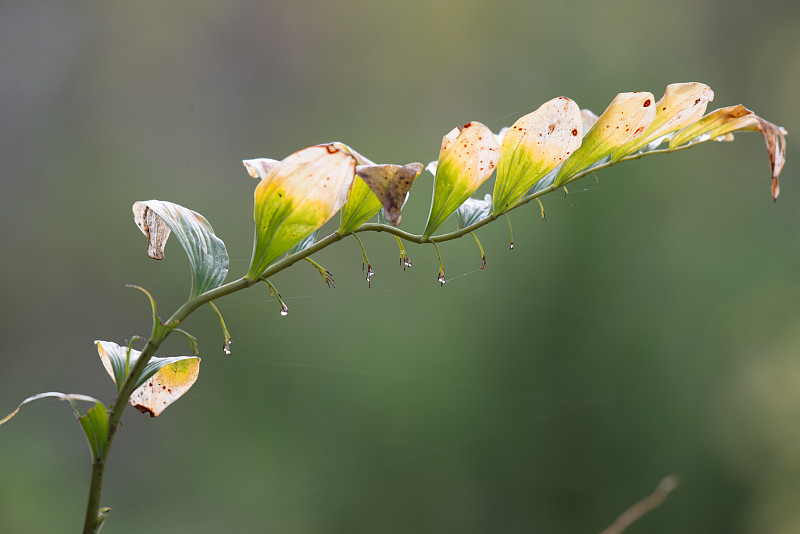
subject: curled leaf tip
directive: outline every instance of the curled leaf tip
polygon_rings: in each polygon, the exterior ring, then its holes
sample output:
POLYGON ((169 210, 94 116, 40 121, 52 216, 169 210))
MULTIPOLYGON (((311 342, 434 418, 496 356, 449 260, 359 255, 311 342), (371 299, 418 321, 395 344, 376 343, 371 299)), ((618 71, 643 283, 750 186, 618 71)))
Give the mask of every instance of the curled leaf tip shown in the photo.
POLYGON ((242 162, 250 176, 257 179, 264 179, 268 174, 270 170, 276 166, 279 162, 276 160, 268 158, 256 158, 258 159, 243 160, 242 162))
POLYGON ((221 285, 227 275, 229 258, 224 242, 216 236, 209 222, 199 213, 174 203, 156 200, 135 202, 133 209, 135 223, 147 238, 147 252, 150 257, 156 259, 164 259, 164 249, 169 235, 175 235, 187 254, 191 265, 192 283, 191 295, 195 296, 221 285))
POLYGON ((134 219, 137 226, 147 239, 147 254, 150 258, 161 260, 165 258, 164 250, 171 231, 169 227, 163 219, 143 202, 137 202, 133 205, 134 219))

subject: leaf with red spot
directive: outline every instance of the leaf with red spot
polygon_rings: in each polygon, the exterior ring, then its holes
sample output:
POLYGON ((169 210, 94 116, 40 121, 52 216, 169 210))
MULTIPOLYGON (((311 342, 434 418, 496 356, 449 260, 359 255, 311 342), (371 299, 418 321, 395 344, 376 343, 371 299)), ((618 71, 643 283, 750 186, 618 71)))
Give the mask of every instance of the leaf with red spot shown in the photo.
POLYGON ((257 280, 271 263, 311 233, 319 228, 339 211, 346 201, 354 179, 356 159, 340 146, 329 144, 309 147, 292 154, 270 169, 255 189, 255 218, 256 228, 253 254, 247 279, 257 280))
POLYGON ((677 83, 668 85, 662 98, 655 105, 656 114, 654 120, 643 134, 628 142, 615 150, 612 155, 611 160, 616 161, 669 134, 695 122, 702 117, 709 102, 713 100, 714 94, 710 87, 704 84, 695 82, 677 83))
POLYGON ((582 144, 563 164, 553 184, 558 187, 571 177, 599 162, 608 156, 616 149, 636 138, 643 135, 655 118, 655 108, 653 94, 646 92, 619 93, 604 112, 594 123, 588 133, 584 136, 582 144))
POLYGON ((485 125, 477 122, 470 122, 460 129, 454 128, 443 138, 434 178, 434 190, 432 203, 423 237, 427 238, 460 206, 464 203, 493 172, 498 162, 500 149, 495 136, 485 125))
MULTIPOLYGON (((199 371, 200 358, 196 356, 177 356, 175 357, 151 357, 137 381, 129 402, 137 409, 154 417, 159 415, 163 410, 187 391, 196 381, 199 371)), ((142 352, 107 341, 96 341, 99 356, 106 370, 119 389, 140 356, 142 352)))
POLYGON ((494 188, 493 203, 493 212, 497 214, 505 212, 521 199, 537 182, 560 164, 581 145, 583 130, 581 111, 575 102, 565 97, 561 97, 550 100, 535 111, 517 120, 505 134, 502 141, 498 173, 494 188))
POLYGON ((733 140, 733 131, 759 131, 763 135, 769 159, 772 178, 771 194, 775 201, 779 194, 779 187, 778 178, 783 168, 785 161, 786 142, 785 140, 786 130, 756 115, 742 105, 736 105, 715 110, 699 120, 677 132, 671 139, 669 147, 671 151, 681 146, 695 144, 711 140, 726 141, 733 140))

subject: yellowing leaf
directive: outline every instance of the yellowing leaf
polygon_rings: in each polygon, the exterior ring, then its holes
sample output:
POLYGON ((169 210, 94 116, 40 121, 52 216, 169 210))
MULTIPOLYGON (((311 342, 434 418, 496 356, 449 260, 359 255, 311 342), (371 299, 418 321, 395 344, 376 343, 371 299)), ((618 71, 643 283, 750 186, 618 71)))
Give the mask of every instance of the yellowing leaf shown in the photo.
POLYGON ((612 153, 615 149, 640 136, 646 131, 655 117, 654 97, 651 93, 643 92, 619 93, 603 113, 594 123, 588 133, 584 136, 582 144, 563 164, 554 182, 555 186, 559 186, 572 176, 596 163, 612 153))
POLYGON ((742 105, 736 105, 715 110, 693 124, 686 127, 675 134, 671 140, 670 145, 671 150, 685 144, 692 144, 712 140, 729 141, 733 139, 732 133, 739 130, 760 131, 763 135, 770 163, 772 178, 771 194, 775 201, 779 195, 779 186, 778 179, 785 162, 786 141, 785 140, 786 130, 756 115, 742 105))
POLYGON ((172 403, 188 391, 197 379, 199 371, 200 358, 195 357, 168 364, 162 367, 143 384, 133 392, 129 401, 136 409, 153 417, 157 417, 172 403))
POLYGON ((383 206, 385 217, 390 224, 397 226, 401 220, 401 209, 408 193, 414 181, 422 171, 423 167, 421 163, 413 163, 403 166, 391 164, 383 165, 361 165, 356 168, 356 173, 369 187, 383 206))
POLYGON ((346 151, 332 144, 308 147, 292 154, 270 169, 255 190, 255 219, 256 225, 254 250, 247 278, 256 281, 270 264, 297 243, 327 222, 344 205, 354 180, 356 159, 346 151))
MULTIPOLYGON (((195 381, 199 372, 200 357, 195 356, 176 356, 172 357, 151 357, 136 383, 136 387, 129 402, 139 410, 154 417, 160 414, 164 409, 187 391, 195 381)), ((113 342, 97 340, 96 344, 100 358, 107 372, 119 388, 141 355, 140 351, 121 346, 113 342)))
POLYGON ((483 123, 471 122, 460 129, 454 129, 443 138, 434 181, 434 192, 431 208, 423 237, 427 238, 491 175, 497 165, 500 149, 495 136, 483 123))
POLYGON ((497 213, 504 213, 523 197, 533 185, 567 158, 581 145, 583 131, 581 111, 575 102, 565 97, 559 97, 546 102, 535 111, 521 118, 513 124, 503 137, 497 179, 495 183, 493 211, 497 213))
POLYGON ((656 104, 655 108, 656 114, 654 120, 642 135, 628 142, 614 151, 611 160, 616 161, 638 150, 648 144, 668 134, 695 122, 703 115, 709 102, 713 100, 714 94, 710 87, 701 83, 691 82, 689 83, 677 83, 668 85, 664 95, 656 104))

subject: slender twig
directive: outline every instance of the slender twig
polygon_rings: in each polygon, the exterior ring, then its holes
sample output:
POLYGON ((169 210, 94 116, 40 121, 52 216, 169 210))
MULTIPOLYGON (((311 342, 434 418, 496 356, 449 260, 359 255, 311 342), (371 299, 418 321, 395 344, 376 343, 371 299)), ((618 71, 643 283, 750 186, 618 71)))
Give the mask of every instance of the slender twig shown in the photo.
POLYGON ((649 512, 661 505, 669 494, 676 488, 679 482, 679 477, 676 475, 669 475, 661 480, 653 493, 634 504, 624 512, 608 527, 599 534, 620 534, 625 530, 633 523, 649 512))

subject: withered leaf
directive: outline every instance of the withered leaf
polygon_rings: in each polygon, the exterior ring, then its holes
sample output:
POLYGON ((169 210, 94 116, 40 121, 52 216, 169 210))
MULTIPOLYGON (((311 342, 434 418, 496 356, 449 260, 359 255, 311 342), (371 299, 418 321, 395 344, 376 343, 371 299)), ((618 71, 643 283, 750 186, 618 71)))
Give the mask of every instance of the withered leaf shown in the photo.
POLYGON ((733 139, 732 133, 736 131, 758 131, 762 133, 768 154, 772 178, 771 191, 773 200, 777 200, 779 193, 779 185, 778 178, 785 163, 786 140, 785 140, 786 130, 756 115, 742 105, 737 105, 718 109, 710 113, 694 123, 677 132, 670 141, 670 149, 674 149, 685 144, 692 144, 712 140, 729 141, 733 139))
MULTIPOLYGON (((153 417, 158 416, 163 410, 187 391, 198 378, 200 358, 196 356, 174 356, 172 357, 151 357, 138 380, 129 402, 140 411, 149 414, 153 417)), ((99 340, 95 342, 104 368, 119 388, 127 377, 129 370, 136 364, 142 352, 131 348, 128 354, 128 348, 112 342, 99 340)))
POLYGON ((408 193, 414 181, 422 171, 423 167, 421 163, 412 163, 404 166, 391 164, 381 165, 361 165, 356 168, 356 174, 363 179, 382 204, 387 221, 396 227, 401 222, 401 209, 408 193))
POLYGON ((164 249, 169 235, 174 235, 186 252, 191 266, 192 282, 191 294, 194 296, 220 286, 227 275, 229 259, 224 242, 216 236, 209 222, 199 213, 174 203, 157 200, 135 202, 133 209, 135 223, 147 238, 147 252, 150 257, 156 259, 164 259, 164 249))
POLYGON ((141 202, 136 202, 133 207, 134 219, 136 224, 147 239, 147 255, 151 258, 160 260, 165 258, 164 250, 171 231, 169 227, 163 219, 145 204, 141 202))
POLYGON ((168 364, 162 367, 143 384, 132 393, 129 403, 141 412, 148 414, 152 417, 157 417, 171 404, 188 391, 195 382, 199 373, 200 358, 191 358, 168 364))

